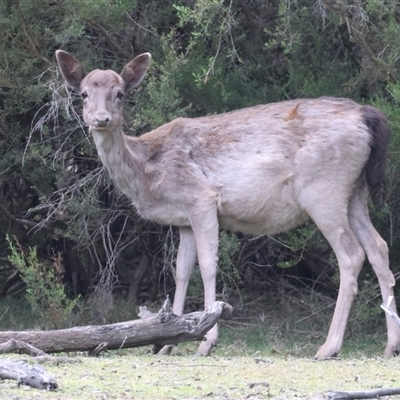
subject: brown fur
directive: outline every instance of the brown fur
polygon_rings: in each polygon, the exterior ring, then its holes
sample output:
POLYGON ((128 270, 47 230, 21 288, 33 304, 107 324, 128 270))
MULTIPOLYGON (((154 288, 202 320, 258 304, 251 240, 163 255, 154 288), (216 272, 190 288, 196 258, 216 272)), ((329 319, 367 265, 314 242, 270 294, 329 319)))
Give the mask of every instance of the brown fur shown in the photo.
POLYGON ((290 110, 286 118, 284 119, 288 122, 294 119, 299 117, 298 108, 300 103, 299 103, 291 110, 290 110))

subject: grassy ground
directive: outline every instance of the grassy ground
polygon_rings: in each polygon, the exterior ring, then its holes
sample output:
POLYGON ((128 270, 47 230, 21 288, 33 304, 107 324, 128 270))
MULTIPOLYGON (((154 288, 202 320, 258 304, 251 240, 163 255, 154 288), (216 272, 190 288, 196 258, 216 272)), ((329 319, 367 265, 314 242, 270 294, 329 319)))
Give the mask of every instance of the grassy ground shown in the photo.
POLYGON ((248 356, 232 357, 214 356, 207 358, 196 358, 185 356, 158 357, 145 355, 138 355, 136 351, 129 351, 121 355, 116 353, 98 358, 79 357, 80 363, 66 364, 46 364, 45 368, 54 374, 59 384, 58 392, 45 392, 16 386, 15 381, 0 381, 0 399, 58 399, 69 400, 114 399, 301 399, 312 399, 319 393, 334 390, 363 390, 375 388, 400 386, 400 373, 397 360, 385 360, 378 358, 348 358, 317 362, 309 358, 272 356, 266 357, 248 356))
MULTIPOLYGON (((400 371, 398 359, 385 360, 381 358, 385 344, 384 313, 368 315, 372 325, 360 325, 361 316, 372 311, 356 306, 348 327, 344 346, 339 358, 327 361, 315 361, 313 357, 319 346, 323 343, 331 317, 331 309, 320 302, 303 304, 300 300, 288 305, 288 296, 278 308, 276 302, 268 309, 261 307, 262 301, 243 303, 241 311, 232 321, 222 322, 219 345, 209 358, 194 358, 197 343, 179 344, 170 357, 151 356, 151 348, 128 349, 106 353, 97 358, 91 358, 83 354, 70 354, 75 363, 47 363, 43 366, 56 377, 60 388, 55 392, 44 392, 24 387, 18 388, 15 381, 0 381, 0 399, 104 400, 109 399, 278 399, 321 399, 318 394, 336 390, 365 390, 383 387, 400 387, 400 371)), ((2 329, 28 329, 28 309, 21 303, 4 303, 0 304, 0 319, 2 329)), ((26 359, 32 364, 35 360, 26 356, 10 355, 0 355, 0 359, 26 359)), ((390 399, 400 399, 399 395, 390 399)))
MULTIPOLYGON (((339 359, 324 361, 315 361, 312 356, 317 349, 320 339, 311 340, 298 335, 292 341, 280 339, 273 343, 266 343, 260 348, 260 340, 266 333, 264 326, 260 325, 252 329, 245 330, 226 326, 221 328, 221 343, 210 358, 194 357, 197 343, 182 344, 175 348, 171 356, 152 356, 150 347, 103 353, 102 357, 92 358, 82 355, 71 355, 76 362, 63 364, 47 363, 43 366, 56 376, 60 388, 55 392, 44 392, 23 387, 18 388, 15 381, 0 381, 0 399, 59 399, 64 400, 131 399, 283 399, 316 399, 318 394, 333 390, 364 390, 382 387, 400 387, 399 359, 383 360, 378 352, 382 352, 384 345, 384 337, 369 336, 349 338, 339 359)), ((33 363, 27 356, 1 355, 0 359, 27 359, 33 363)), ((393 395, 391 399, 400 399, 393 395)))

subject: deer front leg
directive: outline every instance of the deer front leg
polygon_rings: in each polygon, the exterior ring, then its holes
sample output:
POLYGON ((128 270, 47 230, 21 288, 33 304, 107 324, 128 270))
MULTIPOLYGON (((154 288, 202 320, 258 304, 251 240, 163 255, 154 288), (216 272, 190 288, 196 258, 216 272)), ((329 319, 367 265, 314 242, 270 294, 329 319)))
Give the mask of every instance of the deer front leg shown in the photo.
POLYGON ((182 315, 183 313, 186 295, 189 281, 191 274, 192 274, 196 259, 196 242, 193 230, 189 227, 180 227, 180 240, 177 257, 176 272, 176 287, 173 308, 173 313, 177 315, 182 315))
MULTIPOLYGON (((180 227, 180 240, 178 250, 176 268, 176 274, 175 278, 176 286, 173 307, 173 313, 177 315, 183 315, 185 301, 189 280, 193 270, 196 260, 197 253, 195 236, 191 227, 180 227)), ((157 354, 164 355, 170 354, 173 346, 171 345, 164 345, 157 354)))
MULTIPOLYGON (((215 209, 203 214, 201 220, 197 224, 194 220, 192 226, 196 240, 198 260, 204 287, 204 303, 205 309, 211 305, 216 299, 216 278, 218 254, 218 241, 219 235, 216 206, 215 209)), ((211 352, 212 348, 216 346, 218 337, 218 325, 215 325, 207 334, 205 338, 200 345, 198 349, 197 354, 204 356, 208 356, 211 352)))

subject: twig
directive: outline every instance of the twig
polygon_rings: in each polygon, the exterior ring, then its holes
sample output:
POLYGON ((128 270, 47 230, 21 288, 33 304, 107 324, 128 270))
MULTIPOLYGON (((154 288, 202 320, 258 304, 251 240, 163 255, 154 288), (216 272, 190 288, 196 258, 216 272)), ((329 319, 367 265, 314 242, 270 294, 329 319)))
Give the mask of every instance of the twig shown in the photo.
POLYGON ((128 52, 123 49, 120 45, 117 40, 115 40, 101 24, 96 22, 95 21, 84 18, 84 20, 88 25, 97 30, 101 32, 107 41, 117 50, 118 54, 124 58, 129 59, 133 56, 128 52))
POLYGON ((6 308, 6 309, 0 317, 0 322, 2 320, 9 310, 9 307, 6 308))
POLYGON ((108 346, 108 342, 103 342, 101 343, 93 349, 88 352, 88 355, 91 356, 98 356, 102 351, 106 351, 108 346))
POLYGON ((391 308, 391 304, 393 300, 393 296, 389 296, 387 303, 388 304, 382 304, 381 307, 384 311, 394 319, 399 326, 400 326, 400 319, 396 311, 391 308))
POLYGON ((151 35, 156 36, 156 34, 150 30, 144 27, 138 23, 130 16, 128 12, 126 12, 127 17, 136 25, 140 28, 146 32, 150 33, 151 35))
MULTIPOLYGON (((24 226, 26 229, 31 228, 31 229, 38 228, 39 224, 39 223, 25 219, 17 218, 14 216, 0 203, 0 208, 3 213, 4 216, 9 220, 24 226)), ((49 223, 44 223, 41 227, 46 230, 53 233, 54 229, 52 227, 49 223)))

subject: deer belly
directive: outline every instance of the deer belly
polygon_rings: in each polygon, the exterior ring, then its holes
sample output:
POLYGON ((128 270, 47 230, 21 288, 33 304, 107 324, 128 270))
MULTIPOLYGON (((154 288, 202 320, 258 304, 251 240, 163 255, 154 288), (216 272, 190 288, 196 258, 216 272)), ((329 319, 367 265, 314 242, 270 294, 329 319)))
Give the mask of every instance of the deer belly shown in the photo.
POLYGON ((219 215, 219 222, 221 228, 253 235, 271 235, 288 231, 305 222, 308 218, 307 213, 295 204, 289 203, 283 203, 271 208, 254 206, 250 202, 239 210, 237 206, 229 207, 222 207, 222 211, 219 215))

